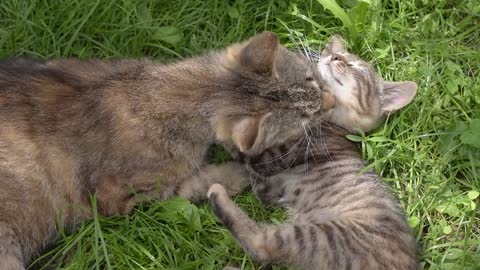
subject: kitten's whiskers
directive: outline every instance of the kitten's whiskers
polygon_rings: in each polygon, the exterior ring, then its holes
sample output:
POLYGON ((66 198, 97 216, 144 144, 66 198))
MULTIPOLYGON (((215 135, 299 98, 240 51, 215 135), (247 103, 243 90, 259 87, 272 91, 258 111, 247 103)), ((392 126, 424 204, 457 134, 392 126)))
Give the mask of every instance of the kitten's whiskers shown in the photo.
POLYGON ((253 163, 253 165, 263 165, 275 162, 276 161, 281 159, 291 153, 296 147, 300 142, 303 139, 301 138, 299 139, 298 139, 296 143, 289 148, 286 152, 281 154, 282 155, 277 156, 270 160, 262 162, 257 163, 253 163))

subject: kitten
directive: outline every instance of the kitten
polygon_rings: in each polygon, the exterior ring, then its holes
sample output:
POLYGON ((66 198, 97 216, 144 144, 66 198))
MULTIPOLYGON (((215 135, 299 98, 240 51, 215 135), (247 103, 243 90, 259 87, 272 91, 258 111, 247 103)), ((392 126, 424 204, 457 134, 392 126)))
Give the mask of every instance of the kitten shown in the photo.
POLYGON ((274 33, 265 32, 246 41, 221 50, 168 65, 146 60, 84 61, 70 59, 45 61, 18 59, 0 61, 0 269, 22 269, 58 232, 57 226, 72 227, 79 222, 91 217, 91 195, 95 196, 99 212, 104 215, 127 214, 138 201, 150 199, 163 199, 177 194, 190 199, 206 194, 206 188, 199 190, 181 188, 192 183, 184 180, 203 171, 231 175, 222 182, 228 189, 229 194, 236 194, 246 185, 244 167, 233 163, 216 166, 205 166, 207 147, 214 142, 248 155, 258 154, 268 147, 284 142, 286 138, 304 131, 301 125, 321 116, 333 104, 323 100, 323 87, 314 64, 283 47, 274 33), (279 132, 281 127, 289 125, 289 133, 279 132))
POLYGON ((257 261, 265 263, 278 263, 309 270, 320 269, 417 269, 419 265, 415 240, 399 204, 377 174, 371 170, 361 173, 367 164, 362 159, 356 144, 345 138, 355 127, 368 131, 377 127, 386 115, 407 105, 413 98, 416 92, 416 84, 412 82, 383 82, 369 64, 346 51, 338 37, 334 37, 327 45, 318 66, 322 76, 334 93, 336 105, 325 119, 331 123, 322 123, 311 128, 306 124, 306 136, 291 140, 281 147, 270 148, 260 155, 244 159, 253 178, 252 188, 258 199, 266 204, 284 207, 289 210, 289 220, 281 225, 256 224, 232 202, 222 185, 216 183, 209 188, 208 196, 216 214, 248 253, 257 261))

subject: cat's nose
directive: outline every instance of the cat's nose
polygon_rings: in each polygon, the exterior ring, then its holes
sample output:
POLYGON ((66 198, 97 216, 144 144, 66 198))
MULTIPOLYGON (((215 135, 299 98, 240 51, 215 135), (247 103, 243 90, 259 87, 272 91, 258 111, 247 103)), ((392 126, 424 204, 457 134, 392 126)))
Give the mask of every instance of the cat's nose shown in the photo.
POLYGON ((321 107, 321 111, 324 112, 326 112, 330 110, 334 107, 336 103, 336 99, 332 92, 328 90, 324 90, 323 93, 323 99, 321 107))

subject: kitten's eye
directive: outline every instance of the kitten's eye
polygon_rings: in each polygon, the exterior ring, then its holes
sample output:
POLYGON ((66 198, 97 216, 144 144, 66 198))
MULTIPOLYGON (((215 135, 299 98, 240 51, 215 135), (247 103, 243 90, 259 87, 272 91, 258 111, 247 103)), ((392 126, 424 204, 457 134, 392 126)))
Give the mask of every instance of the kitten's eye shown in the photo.
POLYGON ((331 59, 332 61, 347 62, 345 57, 339 54, 334 54, 331 59))
POLYGON ((312 81, 315 79, 313 77, 309 76, 307 76, 306 79, 308 81, 312 81))

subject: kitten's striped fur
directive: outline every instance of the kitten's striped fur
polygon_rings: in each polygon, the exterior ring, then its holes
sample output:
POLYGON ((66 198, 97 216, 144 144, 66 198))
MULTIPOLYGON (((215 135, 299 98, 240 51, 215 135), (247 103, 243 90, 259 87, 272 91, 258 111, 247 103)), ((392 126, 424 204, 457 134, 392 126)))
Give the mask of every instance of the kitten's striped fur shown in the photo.
MULTIPOLYGON (((406 102, 386 99, 388 89, 382 86, 382 81, 376 74, 363 72, 365 80, 349 81, 348 76, 355 76, 354 72, 345 71, 350 62, 341 58, 343 71, 330 71, 330 75, 321 73, 335 93, 337 100, 336 110, 351 112, 345 115, 338 115, 327 120, 338 121, 339 125, 326 122, 312 128, 305 126, 305 136, 301 139, 296 138, 282 146, 269 149, 259 156, 244 159, 252 176, 252 187, 258 199, 266 204, 284 207, 289 210, 289 220, 280 226, 255 223, 230 200, 222 185, 215 184, 210 187, 208 194, 216 214, 248 253, 256 260, 263 263, 283 264, 308 269, 419 269, 416 242, 398 202, 391 194, 378 175, 371 170, 363 171, 367 163, 362 160, 357 145, 345 138, 352 128, 359 127, 368 130, 374 128, 380 123, 386 112, 390 112, 402 107, 410 102, 411 98, 406 102), (339 96, 341 90, 355 91, 356 103, 364 102, 364 107, 370 107, 371 112, 362 114, 352 101, 339 96), (354 120, 359 114, 370 120, 361 122, 354 120), (366 97, 360 95, 370 95, 374 93, 375 97, 366 97), (352 127, 353 123, 363 125, 352 127), (371 88, 363 91, 364 87, 371 88)), ((343 47, 336 48, 338 40, 333 40, 324 51, 324 57, 330 57, 331 62, 325 63, 334 69, 339 64, 334 62, 336 57, 348 57, 343 47), (341 48, 344 55, 335 55, 341 48)), ((412 95, 412 83, 404 83, 399 91, 412 95)))

